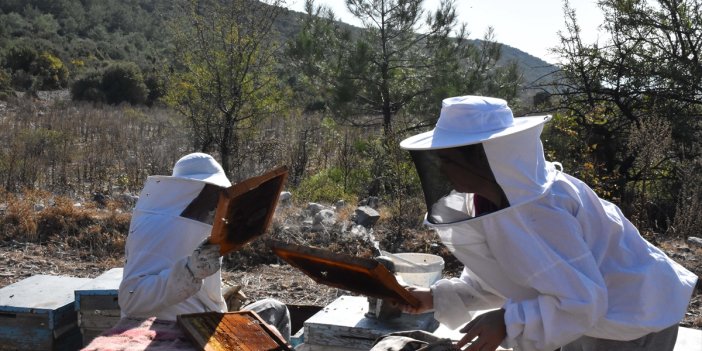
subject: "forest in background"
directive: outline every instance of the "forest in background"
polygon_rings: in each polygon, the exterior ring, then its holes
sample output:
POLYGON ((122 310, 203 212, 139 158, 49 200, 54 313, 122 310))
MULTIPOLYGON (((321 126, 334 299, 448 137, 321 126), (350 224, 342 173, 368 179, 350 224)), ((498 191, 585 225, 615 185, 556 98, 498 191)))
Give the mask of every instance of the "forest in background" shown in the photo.
MULTIPOLYGON (((428 17, 415 6, 422 1, 407 1, 403 7, 377 8, 374 1, 361 1, 354 14, 368 20, 369 27, 358 29, 338 23, 329 12, 310 3, 307 14, 293 14, 274 0, 180 1, 8 0, 0 2, 0 186, 8 201, 2 205, 2 239, 26 237, 44 240, 61 235, 67 226, 40 217, 32 224, 21 218, 37 204, 54 205, 62 195, 76 200, 136 193, 148 174, 168 174, 176 159, 190 151, 208 151, 221 160, 234 182, 284 163, 291 167, 289 186, 297 201, 333 202, 342 198, 352 203, 368 196, 380 196, 397 235, 421 225, 421 192, 410 159, 396 144, 405 136, 428 129, 436 121, 442 97, 475 94, 507 98, 516 115, 544 113, 554 114, 543 135, 547 159, 563 162, 565 171, 588 182, 600 195, 620 205, 649 239, 699 235, 700 220, 700 105, 702 101, 702 13, 699 0, 606 0, 600 2, 610 40, 602 45, 582 42, 576 15, 564 0, 565 29, 561 35, 561 45, 555 49, 563 61, 556 72, 538 80, 524 78, 536 68, 503 59, 503 47, 487 33, 478 41, 463 32, 449 0, 428 17), (20 207, 21 199, 32 201, 20 207)), ((115 228, 115 236, 127 234, 123 224, 115 228)))

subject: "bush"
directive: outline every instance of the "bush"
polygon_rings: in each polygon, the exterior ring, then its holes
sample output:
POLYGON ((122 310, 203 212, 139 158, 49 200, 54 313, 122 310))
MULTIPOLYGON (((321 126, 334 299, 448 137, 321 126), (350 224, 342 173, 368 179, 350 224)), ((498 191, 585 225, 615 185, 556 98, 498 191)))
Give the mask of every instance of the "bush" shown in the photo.
POLYGON ((349 200, 353 196, 344 191, 341 169, 335 168, 329 168, 303 180, 294 191, 297 195, 296 198, 304 199, 308 201, 319 202, 333 203, 341 199, 349 200))
POLYGON ((36 76, 40 84, 39 89, 43 89, 50 90, 64 88, 67 86, 69 73, 68 70, 62 61, 57 57, 47 52, 43 52, 39 56, 33 63, 31 72, 36 76))
POLYGON ((5 67, 13 71, 17 71, 21 70, 26 72, 30 71, 32 63, 36 60, 38 54, 35 49, 25 44, 14 44, 8 51, 5 58, 5 67))
POLYGON ((143 76, 139 68, 136 64, 128 62, 121 62, 109 66, 105 71, 102 78, 102 87, 107 103, 114 104, 118 104, 123 102, 127 102, 134 105, 146 103, 148 90, 144 82, 143 76))
POLYGON ((85 101, 102 103, 106 101, 105 95, 102 89, 102 74, 97 71, 89 71, 74 82, 71 88, 71 96, 74 101, 85 101))
POLYGON ((158 101, 161 97, 165 96, 166 90, 164 81, 160 77, 153 73, 146 75, 144 82, 148 90, 148 93, 146 101, 146 106, 151 106, 158 101))
POLYGON ((26 71, 22 70, 17 70, 12 73, 11 84, 14 89, 22 91, 28 91, 36 87, 35 82, 36 78, 26 71))
POLYGON ((5 98, 10 94, 12 89, 11 86, 11 78, 10 74, 6 71, 2 69, 0 69, 0 100, 4 99, 5 98))

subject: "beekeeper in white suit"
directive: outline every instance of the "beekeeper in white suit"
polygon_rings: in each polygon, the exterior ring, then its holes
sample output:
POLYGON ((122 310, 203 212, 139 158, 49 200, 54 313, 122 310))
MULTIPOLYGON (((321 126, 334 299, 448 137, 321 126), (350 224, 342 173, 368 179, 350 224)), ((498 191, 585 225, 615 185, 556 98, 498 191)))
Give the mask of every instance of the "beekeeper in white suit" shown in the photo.
POLYGON ((429 288, 408 288, 423 302, 420 308, 403 307, 409 313, 434 309, 436 319, 454 329, 467 323, 460 331, 466 334, 458 344, 462 347, 477 337, 466 350, 494 350, 500 345, 518 350, 673 350, 679 321, 684 317, 697 277, 667 257, 663 252, 646 241, 615 205, 600 198, 583 182, 561 171, 559 164, 545 161, 540 135, 548 116, 514 118, 505 100, 475 96, 445 98, 435 130, 406 138, 400 145, 410 151, 421 181, 428 209, 426 222, 437 231, 442 241, 465 266, 460 278, 442 279, 429 288), (469 311, 495 309, 472 320, 469 311))
MULTIPOLYGON (((227 307, 222 295, 221 262, 218 245, 206 243, 212 228, 212 221, 220 190, 231 185, 222 168, 209 154, 193 153, 180 158, 175 165, 171 176, 148 176, 133 213, 125 250, 126 261, 119 290, 119 302, 122 317, 155 317, 166 320, 175 320, 177 315, 210 311, 226 312, 227 307)), ((290 337, 290 324, 289 313, 285 305, 273 299, 265 299, 242 308, 257 312, 263 319, 277 328, 287 341, 290 337)))

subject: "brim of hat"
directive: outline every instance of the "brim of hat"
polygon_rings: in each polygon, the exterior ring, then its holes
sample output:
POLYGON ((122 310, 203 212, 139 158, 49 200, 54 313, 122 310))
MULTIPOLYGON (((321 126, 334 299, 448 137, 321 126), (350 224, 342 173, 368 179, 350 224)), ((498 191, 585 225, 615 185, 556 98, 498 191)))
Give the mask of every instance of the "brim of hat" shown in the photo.
POLYGON ((187 177, 177 176, 170 176, 170 178, 182 179, 187 180, 198 181, 215 185, 221 187, 229 187, 232 185, 228 178, 221 174, 191 174, 187 177))
POLYGON ((469 133, 438 129, 412 136, 404 140, 400 144, 401 148, 409 150, 426 150, 450 148, 480 143, 489 140, 513 134, 535 127, 544 123, 551 119, 552 115, 544 115, 542 116, 518 117, 514 119, 513 125, 506 128, 491 131, 476 133, 469 133))

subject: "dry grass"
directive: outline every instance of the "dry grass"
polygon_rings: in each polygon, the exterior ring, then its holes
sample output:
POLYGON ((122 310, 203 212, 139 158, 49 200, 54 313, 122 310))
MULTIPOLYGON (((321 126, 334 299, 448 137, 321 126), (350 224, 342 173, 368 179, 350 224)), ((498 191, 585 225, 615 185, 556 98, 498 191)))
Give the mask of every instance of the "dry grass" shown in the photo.
POLYGON ((7 200, 4 215, 0 215, 0 241, 6 242, 11 241, 21 242, 63 244, 70 248, 83 250, 92 255, 104 255, 123 254, 125 241, 131 217, 128 210, 120 208, 118 204, 110 204, 110 208, 99 208, 94 204, 79 204, 66 197, 51 195, 45 192, 30 190, 26 190, 19 194, 3 193, 7 200))

